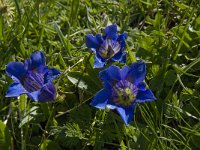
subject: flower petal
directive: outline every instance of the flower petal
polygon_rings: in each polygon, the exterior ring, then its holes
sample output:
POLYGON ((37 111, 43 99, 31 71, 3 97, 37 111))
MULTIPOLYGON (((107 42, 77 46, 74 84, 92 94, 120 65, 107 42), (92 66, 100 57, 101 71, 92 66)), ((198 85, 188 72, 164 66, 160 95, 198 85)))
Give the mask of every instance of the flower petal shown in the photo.
POLYGON ((40 66, 36 69, 33 71, 39 73, 39 74, 43 74, 44 75, 49 72, 50 68, 49 70, 48 66, 44 66, 42 65, 40 66))
POLYGON ((17 97, 22 94, 28 93, 20 83, 14 83, 10 85, 6 93, 6 96, 4 97, 17 97))
POLYGON ((104 39, 103 38, 101 34, 96 34, 96 36, 95 36, 97 40, 99 43, 100 44, 102 44, 104 39))
POLYGON ((118 113, 119 113, 121 117, 127 126, 133 118, 134 114, 134 111, 135 105, 132 105, 128 107, 119 107, 119 106, 116 108, 118 113))
POLYGON ((34 70, 35 73, 35 71, 39 73, 44 74, 49 71, 48 66, 42 65, 44 64, 36 66, 34 65, 32 60, 30 59, 26 59, 24 64, 27 71, 28 70, 34 70))
POLYGON ((103 62, 99 57, 98 59, 97 54, 95 57, 94 68, 100 68, 104 67, 105 63, 106 62, 103 62))
POLYGON ((124 34, 119 35, 118 40, 120 42, 122 50, 126 45, 125 39, 127 38, 127 33, 122 33, 124 34))
POLYGON ((31 56, 31 65, 32 67, 30 68, 34 68, 32 69, 37 68, 43 65, 44 67, 45 63, 45 57, 43 52, 41 51, 36 51, 38 52, 34 52, 31 56))
POLYGON ((144 91, 146 90, 146 83, 145 82, 142 82, 138 83, 137 87, 139 90, 144 91))
POLYGON ((27 93, 27 94, 33 101, 38 102, 38 97, 40 93, 40 90, 36 91, 30 93, 27 93))
POLYGON ((114 40, 117 40, 117 25, 116 24, 112 24, 114 25, 107 26, 104 31, 105 32, 105 36, 108 38, 110 38, 114 40))
POLYGON ((122 63, 126 63, 126 53, 122 53, 120 50, 120 52, 113 56, 112 59, 113 61, 117 61, 122 63))
POLYGON ((20 80, 22 77, 23 79, 23 77, 26 73, 27 72, 23 63, 21 62, 10 62, 6 67, 6 72, 8 75, 8 76, 12 77, 13 76, 20 80))
POLYGON ((97 49, 99 45, 99 42, 96 37, 91 34, 87 34, 86 37, 86 46, 89 48, 97 49))
POLYGON ((50 83, 47 83, 41 90, 38 96, 38 102, 46 102, 55 100, 56 92, 56 90, 54 85, 51 81, 50 83))
POLYGON ((115 109, 116 109, 117 106, 116 106, 112 104, 107 104, 106 107, 112 110, 115 109))
POLYGON ((137 99, 136 102, 141 103, 145 102, 150 101, 156 100, 156 98, 150 89, 146 89, 145 91, 139 90, 137 95, 137 99))
POLYGON ((111 95, 104 89, 103 89, 99 91, 95 96, 90 104, 91 105, 97 108, 101 109, 105 109, 105 108, 107 104, 109 95, 111 95))
POLYGON ((130 72, 130 67, 129 66, 125 66, 121 69, 120 73, 121 75, 121 79, 124 80, 128 74, 129 70, 130 72))
POLYGON ((60 71, 55 68, 51 68, 53 69, 49 69, 49 70, 45 75, 45 83, 46 83, 53 80, 54 79, 58 76, 60 75, 60 71))
POLYGON ((131 68, 129 74, 128 72, 127 80, 128 80, 136 85, 141 82, 145 79, 146 71, 146 66, 144 62, 137 62, 133 63, 130 67, 131 68))
POLYGON ((27 58, 29 59, 25 59, 24 65, 26 70, 31 70, 32 69, 31 66, 32 62, 31 64, 31 59, 27 58))
POLYGON ((112 85, 114 81, 115 82, 121 80, 120 69, 118 66, 112 65, 111 66, 104 70, 99 73, 99 75, 100 79, 104 81, 105 82, 107 82, 112 85))
POLYGON ((103 83, 104 88, 111 93, 112 91, 113 86, 115 82, 112 83, 112 80, 111 82, 105 81, 103 83))

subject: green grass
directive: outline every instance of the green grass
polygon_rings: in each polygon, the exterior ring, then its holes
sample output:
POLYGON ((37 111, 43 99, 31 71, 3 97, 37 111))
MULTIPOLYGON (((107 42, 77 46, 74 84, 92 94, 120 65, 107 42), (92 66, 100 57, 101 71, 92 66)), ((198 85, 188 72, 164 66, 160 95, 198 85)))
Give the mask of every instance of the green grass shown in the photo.
POLYGON ((172 150, 193 150, 200 149, 200 27, 200 0, 120 0, 116 1, 112 0, 35 0, 0 0, 0 150, 12 149, 31 150, 42 149, 46 150, 81 149, 111 149, 172 150), (99 110, 90 106, 89 103, 98 90, 102 89, 102 84, 98 77, 98 72, 102 69, 93 69, 93 55, 90 50, 85 47, 85 35, 89 33, 102 33, 102 29, 110 23, 117 23, 120 33, 127 32, 128 36, 126 50, 128 55, 127 64, 130 64, 136 60, 144 60, 147 64, 147 73, 146 82, 157 97, 156 101, 137 105, 135 111, 135 118, 127 127, 115 112, 107 110, 99 110), (62 74, 55 82, 57 89, 58 95, 55 103, 35 103, 24 95, 17 98, 5 98, 5 92, 12 81, 5 73, 5 65, 11 61, 23 61, 30 56, 33 51, 42 50, 46 53, 48 65, 61 70, 62 74))

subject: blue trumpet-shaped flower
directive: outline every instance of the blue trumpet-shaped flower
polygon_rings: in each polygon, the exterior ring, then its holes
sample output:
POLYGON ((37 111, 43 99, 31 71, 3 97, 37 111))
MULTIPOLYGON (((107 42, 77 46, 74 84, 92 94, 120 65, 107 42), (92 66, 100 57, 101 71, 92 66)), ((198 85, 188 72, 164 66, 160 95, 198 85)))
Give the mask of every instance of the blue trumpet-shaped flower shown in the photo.
POLYGON ((11 84, 7 91, 6 96, 7 97, 17 97, 22 94, 26 94, 32 99, 37 102, 45 102, 55 100, 56 92, 55 85, 51 82, 61 73, 56 69, 55 68, 49 69, 45 64, 45 58, 44 54, 40 51, 36 51, 38 52, 34 52, 31 56, 30 59, 26 59, 24 63, 20 62, 12 62, 8 63, 6 67, 6 71, 7 75, 11 77, 13 79, 14 83, 11 84))
POLYGON ((128 66, 124 66, 121 70, 118 66, 112 65, 99 73, 100 79, 104 81, 104 88, 98 92, 91 102, 91 105, 95 107, 100 109, 104 109, 107 107, 111 109, 116 109, 125 123, 128 125, 133 118, 134 114, 134 108, 136 103, 141 103, 154 100, 156 99, 154 95, 150 89, 146 88, 146 84, 144 81, 146 73, 146 66, 144 62, 135 62, 137 63, 133 63, 130 67, 128 66))
POLYGON ((86 45, 89 49, 90 47, 92 51, 96 53, 94 65, 94 68, 99 68, 103 67, 106 63, 107 62, 112 61, 116 61, 120 62, 125 63, 126 59, 126 54, 124 53, 123 52, 124 47, 126 46, 125 39, 127 38, 127 34, 125 33, 124 33, 120 35, 117 34, 117 27, 114 23, 114 25, 107 26, 104 31, 105 33, 105 35, 98 34, 95 36, 94 36, 91 34, 87 34, 86 37, 86 45))

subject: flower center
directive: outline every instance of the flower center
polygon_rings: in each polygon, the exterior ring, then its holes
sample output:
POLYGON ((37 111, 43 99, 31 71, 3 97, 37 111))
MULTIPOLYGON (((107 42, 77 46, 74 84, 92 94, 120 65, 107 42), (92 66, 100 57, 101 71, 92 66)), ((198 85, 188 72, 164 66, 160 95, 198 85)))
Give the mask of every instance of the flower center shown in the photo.
POLYGON ((25 78, 23 82, 24 88, 29 92, 33 92, 38 90, 41 89, 44 83, 44 76, 41 74, 34 72, 29 72, 25 78))
POLYGON ((136 101, 136 97, 138 92, 138 88, 130 82, 126 80, 121 80, 115 84, 112 89, 112 98, 113 102, 114 102, 119 105, 126 106, 127 106, 131 105, 132 101, 133 103, 135 99, 136 101))
POLYGON ((119 52, 121 47, 119 43, 118 42, 111 39, 107 39, 105 40, 104 40, 100 47, 98 52, 100 56, 106 59, 113 57, 115 54, 119 52))

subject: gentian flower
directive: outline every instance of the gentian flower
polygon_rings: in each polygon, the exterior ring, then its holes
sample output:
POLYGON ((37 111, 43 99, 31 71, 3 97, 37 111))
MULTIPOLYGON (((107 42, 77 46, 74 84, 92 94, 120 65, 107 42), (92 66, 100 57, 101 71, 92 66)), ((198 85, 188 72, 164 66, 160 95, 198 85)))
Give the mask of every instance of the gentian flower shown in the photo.
POLYGON ((12 62, 8 63, 6 67, 6 71, 7 75, 11 77, 13 79, 14 83, 11 84, 7 91, 6 96, 7 97, 17 97, 22 94, 26 94, 32 99, 37 102, 45 102, 55 100, 56 92, 55 85, 51 82, 61 73, 56 69, 55 68, 49 69, 45 64, 45 58, 44 54, 40 51, 36 51, 38 52, 34 52, 31 56, 30 59, 26 59, 24 63, 20 62, 12 62))
POLYGON ((94 68, 99 68, 104 67, 105 63, 111 61, 117 61, 123 63, 125 63, 126 59, 126 54, 124 53, 123 52, 124 47, 126 46, 125 39, 127 38, 127 34, 125 33, 124 33, 120 35, 117 34, 117 28, 116 24, 112 24, 114 25, 107 26, 104 31, 105 33, 105 35, 98 34, 95 36, 94 36, 91 34, 87 34, 86 37, 86 45, 89 49, 90 47, 92 51, 96 53, 94 65, 94 68))
POLYGON ((104 81, 104 88, 97 93, 90 104, 95 107, 100 109, 104 109, 107 107, 111 109, 116 109, 119 114, 125 123, 125 124, 129 124, 132 119, 133 119, 134 113, 134 108, 136 103, 141 103, 154 100, 156 99, 154 95, 150 89, 146 88, 146 84, 143 80, 145 79, 146 71, 146 66, 144 62, 135 62, 137 63, 133 63, 130 67, 128 66, 124 66, 121 70, 118 66, 112 65, 99 73, 100 79, 104 81))

